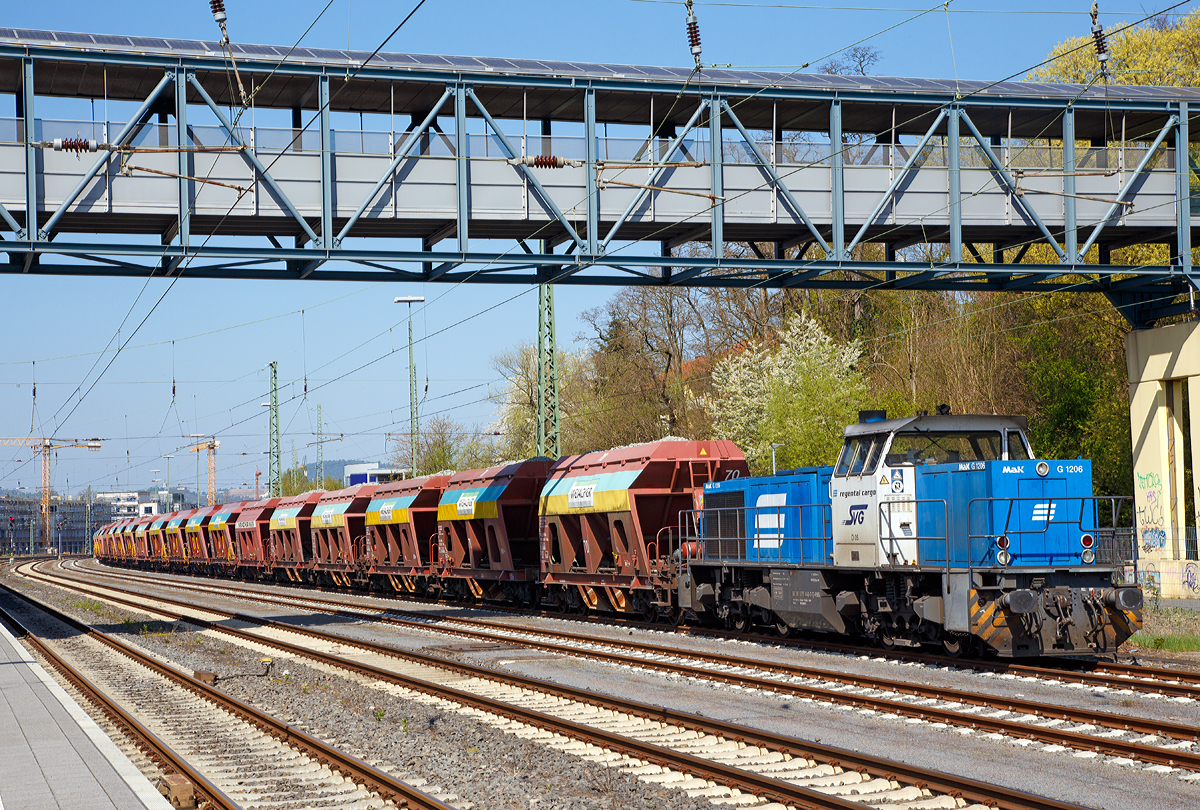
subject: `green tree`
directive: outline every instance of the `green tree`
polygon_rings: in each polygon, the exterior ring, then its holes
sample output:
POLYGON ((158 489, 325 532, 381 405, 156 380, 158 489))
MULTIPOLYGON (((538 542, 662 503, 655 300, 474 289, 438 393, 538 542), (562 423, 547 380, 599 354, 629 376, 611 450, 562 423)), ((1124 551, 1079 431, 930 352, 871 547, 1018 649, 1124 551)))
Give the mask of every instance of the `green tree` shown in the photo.
POLYGON ((289 497, 319 488, 308 480, 306 467, 295 464, 281 474, 281 492, 284 497, 289 497))
MULTIPOLYGON (((422 420, 417 441, 417 465, 416 476, 427 475, 446 470, 454 471, 481 468, 493 465, 503 460, 493 436, 494 430, 482 430, 460 423, 442 413, 422 420)), ((395 467, 407 468, 411 462, 411 447, 408 434, 399 437, 389 464, 395 467)))
POLYGON ((775 344, 756 340, 717 363, 713 371, 713 393, 709 403, 717 437, 731 439, 743 449, 754 473, 770 470, 771 444, 782 444, 776 455, 780 468, 830 463, 839 448, 844 427, 854 421, 856 411, 867 398, 867 384, 857 366, 862 354, 859 342, 838 343, 829 336, 816 321, 804 314, 790 318, 775 344))
POLYGON ((1029 412, 1034 450, 1040 457, 1072 459, 1081 456, 1092 460, 1094 487, 1098 495, 1132 494, 1132 468, 1128 389, 1124 360, 1124 335, 1128 328, 1120 316, 1091 296, 1067 293, 1058 293, 1022 301, 1022 328, 1014 333, 1012 340, 1021 347, 1030 403, 1029 412))

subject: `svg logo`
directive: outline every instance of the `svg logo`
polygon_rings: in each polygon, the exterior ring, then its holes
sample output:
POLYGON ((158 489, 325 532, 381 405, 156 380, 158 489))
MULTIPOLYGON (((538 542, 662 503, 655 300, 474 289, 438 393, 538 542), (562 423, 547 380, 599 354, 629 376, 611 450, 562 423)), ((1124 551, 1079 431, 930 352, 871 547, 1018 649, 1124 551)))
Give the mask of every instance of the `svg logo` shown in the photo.
POLYGON ((844 521, 844 525, 850 526, 863 524, 867 507, 866 503, 865 504, 852 505, 849 510, 849 515, 848 519, 844 521))

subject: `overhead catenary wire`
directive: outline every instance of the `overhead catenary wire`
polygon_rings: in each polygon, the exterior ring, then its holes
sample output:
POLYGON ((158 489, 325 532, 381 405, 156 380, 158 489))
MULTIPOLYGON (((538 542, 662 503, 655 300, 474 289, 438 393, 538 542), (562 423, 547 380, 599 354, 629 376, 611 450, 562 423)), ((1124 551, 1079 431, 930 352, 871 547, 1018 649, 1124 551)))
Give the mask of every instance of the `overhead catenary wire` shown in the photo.
MULTIPOLYGON (((177 273, 173 276, 169 285, 124 343, 113 356, 113 357, 97 377, 96 382, 100 379, 120 354, 122 349, 128 344, 158 307, 171 291, 180 278, 182 278, 187 267, 190 263, 193 256, 198 255, 198 252, 186 258, 179 268, 177 273)), ((354 75, 361 71, 371 59, 381 51, 386 45, 412 17, 428 0, 419 0, 413 8, 376 49, 356 70, 354 75)), ((236 200, 224 214, 221 219, 202 243, 201 248, 208 243, 220 228, 223 223, 233 211, 237 204, 236 200)), ((69 419, 86 398, 95 385, 95 381, 79 398, 68 414, 63 420, 63 424, 69 419)), ((347 85, 344 83, 318 111, 317 115, 305 126, 305 130, 310 126, 323 111, 326 106, 332 104, 333 99, 337 97, 347 85)), ((280 158, 285 153, 281 152, 272 162, 267 168, 269 170, 280 158)), ((153 276, 153 275, 145 281, 147 286, 153 276)), ((211 0, 215 3, 220 2, 220 0, 211 0)), ((299 132, 293 139, 300 137, 299 132)))
MULTIPOLYGON (((406 17, 401 22, 393 31, 389 36, 367 59, 363 61, 363 62, 356 71, 354 75, 357 75, 357 72, 362 70, 362 69, 373 57, 379 53, 386 44, 400 29, 424 3, 426 0, 421 0, 406 17)), ((180 269, 179 273, 173 278, 171 283, 155 305, 147 315, 134 331, 135 335, 139 329, 140 330, 142 324, 144 324, 149 315, 153 313, 154 309, 156 309, 158 305, 166 296, 170 292, 178 278, 182 277, 183 273, 187 266, 191 263, 192 257, 188 257, 184 264, 180 269)), ((119 355, 124 346, 128 344, 128 340, 132 340, 132 335, 126 342, 123 346, 119 347, 117 352, 109 363, 101 373, 100 376, 102 377, 109 367, 111 367, 113 361, 115 361, 117 355, 119 355)), ((73 414, 75 410, 82 401, 82 399, 93 389, 89 388, 87 393, 86 391, 76 404, 76 405, 68 415, 63 421, 65 422, 73 414)), ((690 83, 692 76, 689 76, 688 82, 685 82, 684 86, 681 90, 679 95, 676 96, 675 102, 677 103, 680 97, 682 97, 683 92, 685 91, 688 83, 690 83)), ((337 94, 341 92, 345 85, 343 87, 338 89, 338 91, 333 94, 328 103, 331 104, 334 98, 336 98, 337 94)), ((209 239, 211 239, 212 234, 216 232, 220 227, 220 223, 218 223, 218 226, 212 230, 209 237, 205 241, 205 245, 209 239)), ((309 122, 304 128, 305 131, 315 120, 317 116, 315 114, 312 120, 311 118, 309 122)), ((229 214, 233 209, 232 205, 229 212, 228 210, 222 218, 221 222, 223 222, 225 218, 227 218, 229 214)), ((137 300, 140 300, 141 295, 145 288, 144 286, 143 289, 139 294, 138 299, 135 299, 134 307, 136 306, 137 300)), ((663 119, 664 124, 668 120, 671 110, 668 111, 668 116, 663 119)), ((274 161, 272 161, 271 166, 280 158, 276 157, 274 161)), ((441 296, 434 300, 438 300, 445 295, 449 293, 449 291, 441 296)), ((317 115, 319 115, 321 111, 319 109, 317 115)), ((149 280, 148 278, 146 283, 148 286, 149 280)), ((423 309, 429 304, 427 304, 421 308, 423 309)), ((697 62, 699 62, 698 55, 697 53, 697 62)), ((470 275, 472 278, 475 274, 474 273, 470 275)), ((898 24, 898 25, 903 24, 903 22, 898 24)), ((698 42, 696 46, 693 47, 698 47, 698 42)), ((322 14, 325 13, 323 9, 322 14)), ((689 34, 690 32, 690 25, 689 27, 689 34)), ((695 75, 696 71, 692 73, 695 75)), ((884 30, 890 30, 889 28, 884 30)), ((672 110, 674 106, 674 102, 672 108, 672 110)), ((434 303, 433 301, 428 303, 434 303)), ((133 308, 131 307, 131 313, 133 308)), ((268 170, 270 167, 268 165, 268 170)), ((894 28, 895 26, 891 26, 894 28)), ((298 135, 295 137, 299 137, 298 135)), ((99 357, 97 361, 98 363, 99 357)), ((111 346, 111 340, 110 343, 111 346)))
MULTIPOLYGON (((752 9, 772 9, 818 11, 839 11, 875 13, 880 12, 908 12, 919 11, 919 8, 891 6, 861 6, 818 4, 802 4, 717 1, 719 0, 698 0, 694 5, 701 6, 752 9)), ((991 9, 953 8, 951 13, 972 14, 1018 15, 1035 15, 1040 16, 1051 15, 1076 16, 1079 12, 1075 10, 995 8, 991 9)), ((1103 16, 1126 16, 1146 13, 1142 9, 1125 11, 1115 11, 1101 12, 1103 16)), ((667 5, 678 5, 682 0, 627 0, 632 2, 667 5)))
POLYGON ((1181 5, 1182 5, 1182 4, 1181 3, 1181 5))

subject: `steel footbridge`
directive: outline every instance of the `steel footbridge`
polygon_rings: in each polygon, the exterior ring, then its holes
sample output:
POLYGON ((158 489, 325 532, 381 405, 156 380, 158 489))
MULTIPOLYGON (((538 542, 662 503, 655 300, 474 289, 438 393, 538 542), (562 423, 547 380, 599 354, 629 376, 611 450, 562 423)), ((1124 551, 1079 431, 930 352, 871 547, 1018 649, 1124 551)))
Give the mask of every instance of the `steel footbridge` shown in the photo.
POLYGON ((7 273, 468 282, 1023 291, 1068 290, 1104 293, 1136 327, 1188 310, 1196 284, 1191 247, 1200 205, 1189 122, 1200 101, 1194 89, 850 77, 382 53, 233 45, 239 77, 250 90, 251 105, 243 105, 218 43, 0 28, 0 93, 13 95, 13 116, 0 119, 0 270, 7 273), (49 120, 36 113, 50 96, 137 104, 126 120, 49 120), (1139 244, 1165 245, 1162 264, 1114 265, 1113 250, 1139 244), (905 247, 936 244, 929 260, 914 264, 905 247))

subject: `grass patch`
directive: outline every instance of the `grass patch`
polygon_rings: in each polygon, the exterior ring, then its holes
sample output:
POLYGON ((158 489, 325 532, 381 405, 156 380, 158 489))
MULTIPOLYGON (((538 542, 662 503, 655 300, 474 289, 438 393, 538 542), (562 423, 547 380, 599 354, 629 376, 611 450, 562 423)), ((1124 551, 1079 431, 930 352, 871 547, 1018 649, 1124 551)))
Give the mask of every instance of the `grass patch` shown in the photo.
POLYGON ((104 610, 104 605, 97 600, 81 599, 70 603, 70 606, 81 611, 86 611, 98 614, 103 614, 104 610))
POLYGON ((1141 633, 1152 638, 1174 635, 1189 635, 1200 636, 1200 611, 1174 607, 1166 607, 1147 602, 1142 611, 1143 625, 1141 633))
POLYGON ((1174 652, 1193 652, 1200 651, 1200 634, 1190 633, 1166 633, 1155 635, 1145 632, 1138 632, 1126 642, 1127 648, 1134 647, 1145 650, 1160 650, 1174 652))

